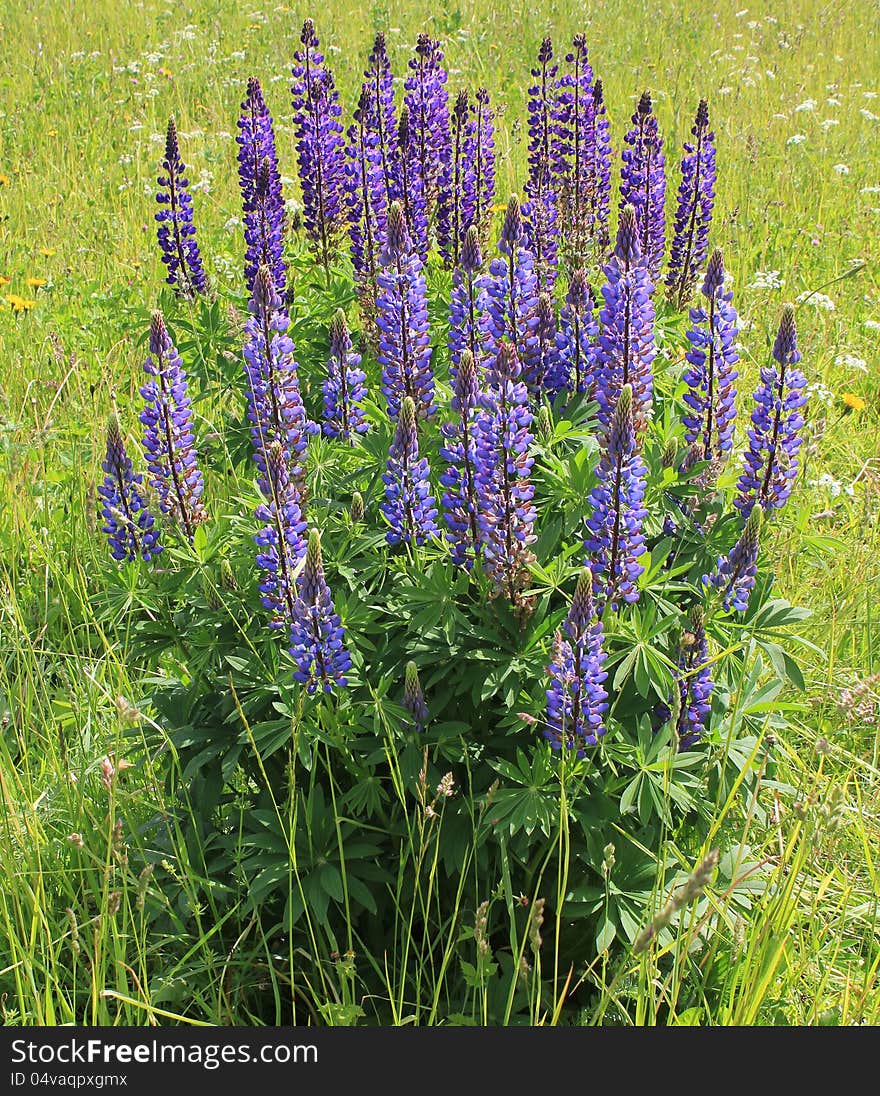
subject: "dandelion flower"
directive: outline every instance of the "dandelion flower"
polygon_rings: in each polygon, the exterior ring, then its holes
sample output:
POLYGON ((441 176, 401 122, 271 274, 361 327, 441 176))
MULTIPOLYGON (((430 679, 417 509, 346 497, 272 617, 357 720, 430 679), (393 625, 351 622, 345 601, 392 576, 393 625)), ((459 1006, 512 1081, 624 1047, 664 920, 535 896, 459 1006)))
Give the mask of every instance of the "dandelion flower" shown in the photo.
POLYGON ((848 414, 850 410, 859 412, 865 410, 866 406, 866 401, 861 397, 855 394, 848 392, 842 394, 841 399, 847 409, 848 414))
POLYGON ((31 276, 26 279, 26 284, 31 288, 39 288, 43 287, 47 284, 46 279, 31 276))

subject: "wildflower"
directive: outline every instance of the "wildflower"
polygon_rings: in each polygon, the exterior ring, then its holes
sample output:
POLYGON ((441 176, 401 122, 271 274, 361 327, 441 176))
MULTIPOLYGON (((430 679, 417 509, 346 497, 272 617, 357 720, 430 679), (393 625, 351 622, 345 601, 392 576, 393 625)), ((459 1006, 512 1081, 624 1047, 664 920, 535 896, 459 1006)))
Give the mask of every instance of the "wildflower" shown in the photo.
POLYGON ((352 261, 362 314, 373 318, 379 293, 378 284, 381 244, 387 232, 388 187, 379 135, 371 127, 369 91, 365 88, 354 114, 354 120, 348 131, 344 187, 348 217, 352 261))
POLYGON ((536 66, 530 71, 534 82, 528 89, 528 155, 529 175, 524 190, 527 200, 522 211, 539 286, 543 291, 552 292, 556 275, 559 230, 557 185, 558 163, 554 163, 554 121, 557 110, 556 95, 556 80, 558 65, 552 64, 553 54, 552 40, 546 36, 540 47, 536 66))
POLYGON ((436 788, 436 796, 441 799, 444 798, 451 798, 454 794, 454 780, 452 772, 447 772, 441 779, 436 788))
POLYGON ((607 443, 597 470, 597 484, 590 493, 591 516, 587 521, 588 534, 584 545, 588 564, 592 569, 594 594, 616 610, 619 598, 628 603, 638 601, 639 593, 636 583, 644 568, 638 560, 645 551, 643 524, 646 513, 643 503, 646 487, 646 467, 637 450, 633 418, 634 402, 632 385, 624 384, 616 404, 607 443))
POLYGON ((339 308, 330 324, 330 355, 327 368, 327 377, 322 386, 324 401, 324 434, 352 441, 353 435, 365 433, 368 429, 361 402, 366 397, 365 372, 360 368, 361 355, 353 351, 344 312, 339 308))
POLYGON ((305 529, 306 523, 302 515, 301 494, 291 475, 281 442, 275 438, 266 448, 263 457, 263 468, 259 483, 264 499, 255 510, 255 516, 263 525, 254 538, 259 551, 255 560, 262 574, 259 586, 262 606, 270 612, 269 628, 278 630, 295 622, 297 609, 296 578, 300 563, 306 553, 305 529))
POLYGON ((808 400, 804 390, 806 382, 803 372, 795 367, 802 357, 797 348, 794 312, 792 305, 785 305, 772 353, 776 366, 761 368, 761 383, 754 395, 755 407, 752 413, 748 446, 744 458, 743 471, 737 484, 738 494, 734 504, 743 516, 747 517, 756 503, 765 511, 783 506, 789 497, 798 468, 798 453, 802 443, 801 433, 804 423, 801 410, 808 400))
POLYGON ((634 210, 638 228, 640 252, 651 282, 656 284, 661 270, 665 245, 665 197, 666 185, 663 143, 656 117, 653 113, 650 94, 646 91, 642 95, 632 119, 632 127, 624 137, 623 165, 621 179, 621 211, 631 205, 634 210))
POLYGON ((38 251, 39 254, 45 257, 53 257, 57 253, 56 249, 52 248, 39 248, 38 251))
POLYGON ((426 281, 421 260, 414 251, 401 204, 395 201, 389 210, 386 246, 380 257, 381 270, 378 276, 378 311, 379 347, 377 359, 382 368, 382 390, 387 402, 389 417, 398 417, 402 399, 412 397, 419 418, 429 418, 435 414, 433 372, 431 366, 432 350, 429 337, 426 281))
POLYGON ((241 105, 242 112, 237 124, 239 131, 236 141, 239 146, 239 182, 244 210, 246 250, 246 282, 252 293, 258 266, 265 262, 270 267, 276 289, 284 297, 286 282, 282 234, 284 218, 284 201, 278 163, 272 117, 265 102, 259 81, 252 76, 248 81, 246 98, 241 105))
POLYGON ((579 268, 572 274, 564 304, 560 312, 560 348, 557 360, 559 368, 558 376, 549 384, 551 391, 559 392, 567 390, 579 395, 594 393, 596 381, 597 340, 599 328, 595 315, 592 292, 584 268, 579 268))
MULTIPOLYGON (((248 404, 247 416, 250 423, 254 459, 262 476, 267 475, 267 451, 275 441, 282 446, 285 467, 295 490, 302 494, 305 475, 302 463, 307 445, 307 436, 317 429, 307 422, 299 388, 297 364, 294 355, 294 345, 288 334, 290 321, 280 296, 274 285, 270 268, 263 264, 258 270, 244 328, 245 340, 243 352, 248 404)), ((259 486, 270 500, 273 496, 271 484, 264 482, 259 486)))
POLYGON ((828 295, 813 291, 805 291, 798 296, 796 300, 798 304, 805 303, 809 304, 818 309, 825 311, 835 311, 836 307, 835 303, 828 295))
POLYGON ((0 274, 0 286, 7 285, 11 284, 11 278, 0 274))
POLYGON ((688 389, 683 398, 688 409, 683 418, 686 443, 700 446, 700 459, 719 467, 730 453, 736 410, 735 406, 737 373, 734 368, 739 359, 736 347, 737 316, 732 304, 732 292, 724 290, 725 276, 722 253, 717 248, 710 258, 702 288, 704 303, 690 310, 691 327, 688 332, 689 349, 686 355, 690 367, 683 376, 688 389))
POLYGON ((565 60, 568 70, 557 80, 553 130, 554 144, 554 167, 558 177, 562 226, 563 246, 571 261, 578 265, 587 262, 592 230, 590 201, 595 183, 596 131, 593 70, 590 64, 585 34, 576 34, 565 60))
POLYGON ((408 230, 416 251, 423 265, 427 262, 428 248, 428 217, 427 198, 417 162, 413 159, 410 149, 412 139, 409 109, 405 101, 401 109, 398 131, 398 145, 401 150, 400 161, 400 197, 408 230))
POLYGON ((423 226, 420 218, 410 225, 417 252, 424 261, 427 253, 427 224, 433 214, 438 200, 444 155, 450 140, 450 125, 446 84, 449 77, 443 64, 444 56, 439 43, 423 33, 418 36, 415 55, 409 62, 410 75, 406 79, 404 101, 408 117, 407 143, 400 142, 401 156, 411 166, 411 179, 416 181, 424 202, 426 219, 423 226))
POLYGON ((296 600, 290 630, 290 652, 298 666, 293 675, 295 680, 306 685, 307 692, 312 696, 320 685, 325 693, 331 693, 334 687, 347 687, 346 674, 352 663, 344 642, 345 635, 325 578, 321 553, 320 534, 313 528, 309 535, 305 564, 298 582, 296 600))
POLYGON ((522 381, 519 361, 514 344, 504 341, 499 347, 496 359, 488 375, 489 393, 481 399, 482 412, 477 421, 475 464, 479 510, 478 517, 484 569, 492 581, 495 595, 504 593, 513 605, 524 607, 521 593, 533 555, 530 548, 536 539, 534 531, 536 511, 532 502, 534 489, 529 479, 533 459, 529 454, 532 436, 529 430, 532 420, 526 387, 522 381))
POLYGON ((589 200, 591 232, 598 247, 603 250, 609 245, 609 236, 608 224, 611 196, 611 166, 610 125, 607 116, 602 79, 596 79, 593 90, 593 111, 595 130, 595 151, 589 200))
POLYGON ((711 709, 710 697, 714 687, 712 679, 703 610, 698 607, 691 612, 691 628, 683 634, 677 657, 677 669, 674 676, 678 693, 678 711, 675 728, 679 750, 687 750, 697 743, 705 734, 711 709))
POLYGON ((430 493, 429 467, 427 458, 419 456, 415 403, 410 396, 405 396, 402 401, 385 473, 381 476, 385 487, 385 501, 381 508, 389 527, 385 537, 389 545, 401 543, 423 545, 431 538, 440 536, 436 522, 437 510, 434 497, 430 493))
POLYGON ((576 750, 578 757, 585 757, 585 746, 594 745, 606 731, 603 716, 608 707, 606 689, 602 686, 608 675, 603 668, 606 657, 602 644, 603 624, 595 618, 592 589, 593 578, 589 569, 585 567, 580 573, 571 607, 561 630, 556 632, 552 659, 548 669, 550 687, 547 691, 547 726, 542 733, 554 750, 576 750))
POLYGON ((306 18, 300 36, 302 48, 294 53, 293 82, 291 89, 294 127, 303 204, 303 217, 307 235, 321 263, 326 267, 335 252, 338 239, 345 227, 345 215, 343 207, 343 183, 345 168, 344 145, 339 97, 331 70, 325 64, 313 21, 306 18))
POLYGON ((654 338, 654 308, 651 298, 653 287, 642 257, 635 211, 632 206, 626 206, 620 216, 615 250, 604 268, 606 283, 601 290, 604 299, 596 350, 596 395, 599 402, 598 418, 607 437, 620 391, 628 384, 632 389, 632 416, 637 435, 643 434, 652 413, 653 387, 652 363, 656 354, 654 338))
POLYGON ((410 712, 414 720, 414 727, 416 731, 422 731, 429 718, 429 712, 419 678, 417 665, 412 661, 407 661, 405 669, 405 684, 403 702, 403 707, 410 712))
POLYGON ((752 281, 747 287, 750 289, 778 289, 783 287, 785 283, 778 270, 773 270, 765 272, 756 271, 752 281))
POLYGON ((848 411, 855 411, 859 412, 865 410, 866 406, 866 401, 861 397, 855 394, 848 392, 842 394, 841 399, 848 411))
POLYGON ((454 383, 463 351, 468 350, 477 366, 482 360, 480 332, 485 306, 485 293, 480 282, 479 273, 482 266, 482 259, 477 226, 472 224, 467 230, 458 263, 453 272, 450 296, 448 345, 450 357, 450 378, 454 383))
POLYGON ((47 283, 46 279, 30 276, 26 278, 26 285, 31 288, 39 288, 44 287, 47 283))
POLYGON ((526 341, 526 347, 522 370, 522 377, 530 393, 538 402, 545 392, 552 397, 557 394, 560 377, 559 351, 556 322, 552 299, 548 293, 542 292, 539 298, 532 330, 526 341))
POLYGON ((378 32, 368 61, 369 67, 364 74, 360 107, 362 112, 364 129, 375 138, 374 146, 378 152, 386 209, 393 200, 401 198, 400 167, 400 152, 398 140, 398 126, 395 109, 393 76, 387 53, 385 33, 378 32))
POLYGON ((839 163, 834 165, 832 170, 839 175, 844 176, 849 174, 850 170, 849 166, 844 163, 839 163))
POLYGON ((680 184, 674 234, 666 282, 667 297, 676 301, 679 308, 683 308, 693 289, 708 252, 708 237, 714 204, 716 171, 714 133, 709 130, 709 116, 707 103, 704 98, 699 104, 691 133, 694 140, 684 144, 684 156, 681 163, 682 180, 680 184))
POLYGON ((725 610, 733 609, 744 613, 748 607, 749 597, 756 581, 761 511, 760 507, 755 507, 751 512, 741 534, 728 555, 718 557, 715 570, 711 575, 704 575, 702 581, 704 586, 712 586, 721 591, 725 610))
POLYGON ((521 209, 517 197, 512 195, 508 204, 498 245, 502 257, 491 261, 488 274, 481 282, 486 292, 484 315, 482 319, 483 345, 486 361, 491 363, 497 357, 500 344, 506 338, 516 346, 518 359, 527 356, 527 343, 538 306, 538 288, 533 255, 526 245, 521 209))
POLYGON ((450 408, 458 417, 456 421, 443 425, 440 454, 449 464, 439 481, 445 489, 442 499, 443 515, 447 525, 446 538, 451 547, 453 561, 458 565, 469 567, 480 546, 476 474, 477 462, 477 419, 479 412, 479 393, 475 362, 470 349, 462 351, 460 365, 454 380, 454 394, 450 408))
POLYGON ((173 515, 191 543, 196 526, 207 519, 202 498, 204 483, 198 464, 198 454, 194 443, 191 406, 186 375, 179 353, 171 341, 161 313, 156 310, 150 319, 149 354, 144 363, 144 371, 149 379, 139 388, 146 405, 139 417, 145 429, 142 445, 149 470, 153 474, 149 484, 157 491, 161 512, 173 515))
POLYGON ((794 134, 787 139, 786 144, 790 146, 797 145, 804 143, 807 139, 806 135, 802 134, 794 134))
POLYGON ((168 124, 164 158, 162 162, 163 173, 158 178, 159 191, 155 195, 160 208, 154 217, 158 225, 157 235, 163 261, 168 271, 166 282, 183 296, 190 297, 208 292, 208 284, 195 234, 192 198, 189 189, 189 181, 185 174, 186 168, 180 156, 178 137, 174 120, 170 119, 168 124))
POLYGON ((17 294, 11 294, 4 297, 11 308, 13 312, 29 311, 38 303, 34 300, 22 297, 17 294))
POLYGON ((461 249, 468 228, 476 223, 476 183, 477 135, 474 111, 465 90, 458 93, 450 118, 451 128, 451 143, 443 154, 437 222, 438 247, 447 265, 454 266, 458 263, 461 249))
POLYGON ((139 554, 146 562, 162 550, 153 516, 148 510, 141 493, 142 475, 134 473, 132 463, 126 452, 116 416, 112 415, 108 423, 106 455, 102 465, 105 476, 103 483, 98 486, 98 493, 102 500, 102 513, 105 523, 101 529, 108 537, 112 557, 118 561, 133 561, 139 554))
POLYGON ((10 184, 10 178, 8 175, 0 173, 0 186, 6 186, 10 184))
POLYGON ((490 105, 489 92, 482 86, 477 90, 475 98, 474 145, 474 206, 473 223, 477 226, 481 240, 485 238, 490 225, 495 193, 495 160, 494 113, 490 105))
POLYGON ((835 365, 851 369, 855 369, 867 373, 868 369, 867 364, 865 360, 849 353, 843 353, 835 356, 835 365))

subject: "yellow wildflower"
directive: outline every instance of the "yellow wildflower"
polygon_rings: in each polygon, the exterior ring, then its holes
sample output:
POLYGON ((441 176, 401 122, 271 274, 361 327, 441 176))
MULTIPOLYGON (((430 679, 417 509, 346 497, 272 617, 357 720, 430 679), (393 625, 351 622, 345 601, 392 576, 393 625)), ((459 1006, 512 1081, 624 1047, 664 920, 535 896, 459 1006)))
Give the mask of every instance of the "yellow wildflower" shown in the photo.
POLYGON ((11 280, 10 278, 2 275, 0 275, 0 286, 10 284, 11 280))
POLYGON ((0 186, 9 185, 10 179, 8 175, 4 174, 0 174, 0 186))
POLYGON ((46 279, 31 276, 26 279, 26 284, 31 288, 41 288, 47 284, 46 279))
POLYGON ((29 310, 36 305, 36 301, 24 298, 16 294, 6 295, 6 300, 14 312, 25 311, 29 310))
POLYGON ((172 79, 173 77, 172 71, 164 67, 159 67, 158 72, 159 75, 168 79, 172 79))
POLYGON ((47 131, 47 136, 51 137, 55 137, 58 135, 58 131, 56 128, 52 128, 47 131))
POLYGON ((863 411, 866 407, 866 401, 861 397, 852 393, 847 392, 842 394, 842 401, 848 410, 855 411, 863 411))
POLYGON ((45 257, 53 257, 56 253, 56 249, 50 248, 40 248, 38 253, 45 257))

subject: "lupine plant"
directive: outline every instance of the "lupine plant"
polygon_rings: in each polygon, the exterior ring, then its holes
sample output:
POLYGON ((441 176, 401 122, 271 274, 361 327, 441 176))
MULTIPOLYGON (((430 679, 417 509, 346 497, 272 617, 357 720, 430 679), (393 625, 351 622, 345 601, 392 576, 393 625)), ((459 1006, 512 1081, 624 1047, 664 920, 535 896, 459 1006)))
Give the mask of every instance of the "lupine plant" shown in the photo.
POLYGON ((165 151, 156 199, 160 207, 155 216, 162 261, 167 267, 167 283, 183 296, 191 297, 208 292, 208 283, 196 237, 192 200, 185 166, 181 158, 176 123, 170 118, 167 129, 165 151))
MULTIPOLYGON (((442 45, 421 34, 402 88, 395 88, 383 34, 375 38, 357 100, 342 104, 307 19, 294 69, 294 131, 304 226, 314 257, 293 240, 281 264, 280 158, 258 82, 249 82, 239 121, 239 177, 246 217, 245 281, 223 300, 199 303, 183 282, 152 321, 142 408, 143 454, 130 459, 115 419, 109 428, 100 484, 105 581, 145 674, 138 704, 151 772, 194 811, 189 841, 203 859, 184 902, 171 902, 176 886, 171 813, 143 819, 161 897, 143 910, 169 939, 211 909, 226 990, 240 945, 259 925, 261 974, 236 988, 260 1020, 353 1023, 368 1009, 378 1022, 465 1017, 485 1024, 568 1018, 605 991, 605 964, 655 947, 645 974, 663 980, 678 933, 703 946, 680 949, 711 965, 724 932, 726 899, 650 918, 674 860, 704 862, 707 839, 725 845, 723 887, 746 917, 763 866, 739 888, 742 828, 717 829, 713 805, 757 800, 762 735, 786 717, 774 699, 799 677, 786 637, 801 615, 776 595, 760 542, 760 523, 780 513, 795 483, 807 401, 792 308, 786 307, 755 397, 737 396, 737 317, 720 250, 709 253, 715 151, 703 102, 685 153, 670 265, 664 269, 663 148, 647 94, 623 140, 623 206, 610 209, 611 132, 601 81, 594 79, 585 36, 577 35, 557 72, 551 40, 543 41, 528 92, 528 164, 521 165, 527 220, 517 195, 494 217, 494 124, 487 91, 457 95, 449 118, 442 45), (289 986, 266 957, 295 955, 289 986), (313 1006, 312 988, 332 980, 334 1003, 313 1006), (193 365, 189 379, 170 332, 193 365), (729 468, 745 448, 738 483, 729 468), (233 375, 204 367, 232 361, 233 375), (652 301, 662 278, 670 299, 652 301)), ((190 276, 187 222, 164 218, 165 239, 184 248, 174 276, 190 276)), ((177 150, 162 178, 175 178, 175 210, 190 211, 177 150)), ((612 996, 625 1012, 630 988, 617 983, 612 996)))

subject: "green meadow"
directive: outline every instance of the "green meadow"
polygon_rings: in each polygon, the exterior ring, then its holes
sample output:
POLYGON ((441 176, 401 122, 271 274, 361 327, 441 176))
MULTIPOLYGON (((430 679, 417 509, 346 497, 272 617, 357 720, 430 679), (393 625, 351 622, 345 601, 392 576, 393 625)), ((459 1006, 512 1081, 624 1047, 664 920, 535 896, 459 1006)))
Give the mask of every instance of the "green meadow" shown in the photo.
MULTIPOLYGON (((801 668, 766 713, 777 717, 770 768, 756 751, 748 793, 719 798, 711 839, 741 841, 762 883, 695 952, 673 940, 647 955, 627 949, 582 955, 527 1015, 530 1023, 559 1023, 567 995, 586 985, 565 1023, 848 1024, 878 1023, 880 791, 880 556, 880 8, 867 0, 835 5, 806 0, 707 5, 608 1, 581 5, 453 0, 445 11, 415 2, 327 3, 313 10, 258 0, 126 3, 25 0, 0 12, 0 824, 0 1015, 5 1024, 484 1022, 489 1014, 477 980, 469 1006, 450 1017, 440 1004, 445 965, 388 989, 388 1009, 362 1002, 358 947, 314 937, 297 947, 211 894, 206 864, 187 839, 187 804, 174 800, 166 777, 173 750, 155 747, 163 718, 145 702, 157 674, 182 672, 177 664, 149 662, 130 620, 146 606, 135 580, 116 580, 109 598, 99 577, 112 571, 95 506, 108 416, 115 404, 134 432, 149 313, 166 293, 154 225, 156 179, 168 117, 175 117, 192 188, 200 247, 218 297, 216 351, 234 366, 241 346, 226 337, 230 300, 241 297, 242 228, 234 136, 247 78, 258 75, 274 118, 286 198, 298 201, 289 90, 291 65, 303 18, 312 16, 340 88, 346 126, 375 33, 386 30, 394 74, 402 77, 419 31, 441 39, 453 88, 486 85, 497 110, 498 203, 520 189, 526 172, 526 80, 542 37, 551 33, 560 53, 576 31, 586 29, 593 66, 603 80, 615 155, 641 90, 650 88, 666 142, 670 206, 676 189, 678 156, 700 97, 708 99, 718 147, 718 184, 711 243, 723 247, 741 321, 740 429, 784 303, 793 301, 810 397, 798 482, 787 508, 765 530, 761 558, 772 561, 778 595, 810 611, 791 650, 801 668), (155 871, 147 820, 172 817, 173 851, 155 871), (112 796, 102 781, 102 761, 116 762, 112 796)), ((297 321, 315 295, 305 248, 296 244, 289 272, 297 321)), ((223 451, 214 429, 230 392, 197 403, 197 433, 204 453, 223 451)), ((670 891, 661 869, 638 921, 646 925, 670 891)), ((431 870, 422 899, 429 908, 438 883, 431 870)))

